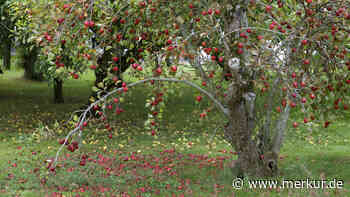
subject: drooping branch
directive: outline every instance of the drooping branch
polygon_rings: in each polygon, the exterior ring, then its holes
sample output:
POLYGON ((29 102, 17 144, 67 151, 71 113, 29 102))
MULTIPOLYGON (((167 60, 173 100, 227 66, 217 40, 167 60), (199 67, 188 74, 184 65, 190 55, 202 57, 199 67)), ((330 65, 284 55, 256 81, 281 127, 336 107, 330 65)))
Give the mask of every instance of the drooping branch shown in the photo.
MULTIPOLYGON (((226 117, 230 117, 230 110, 227 108, 219 101, 209 92, 203 89, 197 85, 187 80, 181 80, 174 78, 161 78, 154 77, 150 78, 144 79, 127 85, 127 87, 131 87, 142 84, 149 81, 165 81, 170 82, 183 83, 188 85, 198 90, 204 94, 215 103, 216 106, 223 112, 226 117)), ((88 106, 80 116, 78 120, 79 124, 71 131, 67 135, 63 144, 59 149, 56 154, 55 160, 53 161, 54 165, 57 162, 59 155, 69 138, 74 134, 79 131, 80 131, 80 137, 81 135, 81 129, 83 126, 84 121, 86 121, 87 117, 87 115, 91 110, 94 106, 102 102, 105 102, 107 98, 108 97, 118 92, 122 91, 123 88, 118 88, 114 90, 105 95, 101 98, 88 106)))

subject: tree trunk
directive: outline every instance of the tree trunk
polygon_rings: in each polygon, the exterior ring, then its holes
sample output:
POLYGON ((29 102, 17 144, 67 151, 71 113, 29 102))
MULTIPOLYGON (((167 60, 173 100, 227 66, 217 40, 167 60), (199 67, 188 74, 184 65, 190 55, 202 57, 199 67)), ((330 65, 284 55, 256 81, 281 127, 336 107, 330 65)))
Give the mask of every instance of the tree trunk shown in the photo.
POLYGON ((55 78, 54 81, 54 103, 58 104, 59 103, 64 103, 63 92, 63 81, 59 79, 55 78))
POLYGON ((233 162, 233 171, 236 176, 241 177, 249 176, 252 177, 268 177, 277 175, 277 154, 270 151, 264 151, 258 146, 253 138, 253 136, 256 126, 255 100, 256 96, 253 92, 250 85, 244 85, 240 86, 233 82, 228 89, 227 103, 230 109, 230 118, 229 122, 225 127, 225 136, 234 149, 238 154, 238 160, 233 162))
POLYGON ((10 70, 11 66, 11 43, 10 41, 6 41, 4 42, 3 51, 3 65, 5 69, 10 70))
POLYGON ((24 74, 24 76, 26 79, 38 81, 42 81, 44 78, 42 73, 39 73, 35 72, 35 64, 37 60, 38 54, 39 53, 38 48, 35 47, 31 49, 30 50, 28 46, 24 46, 25 48, 21 50, 22 56, 22 65, 25 71, 24 74))
POLYGON ((271 152, 267 152, 262 154, 252 138, 252 129, 250 125, 251 117, 249 117, 249 112, 247 111, 245 101, 241 100, 233 105, 231 108, 231 119, 229 123, 225 128, 225 135, 229 137, 230 142, 234 149, 238 154, 238 160, 234 161, 233 170, 234 174, 238 177, 243 177, 247 176, 256 177, 269 177, 277 175, 277 155, 271 152))
MULTIPOLYGON (((98 88, 100 90, 97 92, 92 92, 89 98, 88 104, 80 108, 83 109, 90 105, 92 103, 97 100, 104 95, 114 88, 120 88, 122 84, 121 80, 122 82, 121 74, 126 71, 129 66, 126 61, 128 56, 122 56, 119 61, 118 66, 119 70, 117 72, 113 71, 112 71, 115 76, 120 80, 120 82, 116 84, 113 80, 105 80, 108 74, 109 65, 109 61, 113 58, 110 51, 105 51, 102 55, 102 56, 98 58, 97 63, 98 65, 96 71, 95 69, 95 74, 96 80, 95 78, 94 86, 98 88), (101 88, 97 85, 101 83, 103 84, 103 88, 101 88)), ((92 114, 96 117, 97 115, 93 108, 92 114)))

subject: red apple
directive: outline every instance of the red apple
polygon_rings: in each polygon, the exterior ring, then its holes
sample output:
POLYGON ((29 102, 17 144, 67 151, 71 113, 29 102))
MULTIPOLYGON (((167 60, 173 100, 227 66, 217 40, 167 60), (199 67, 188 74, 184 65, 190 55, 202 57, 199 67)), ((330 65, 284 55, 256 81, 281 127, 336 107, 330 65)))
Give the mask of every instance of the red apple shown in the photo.
POLYGON ((86 164, 86 160, 82 159, 84 160, 81 160, 79 164, 81 165, 79 166, 85 166, 86 164))
POLYGON ((286 107, 287 102, 285 102, 287 101, 283 99, 281 104, 282 104, 283 107, 286 107))
POLYGON ((296 105, 294 102, 290 102, 290 106, 293 108, 297 106, 296 105))
POLYGON ((266 12, 270 12, 272 10, 272 6, 270 5, 266 5, 265 10, 266 12))
POLYGON ((111 59, 115 62, 116 62, 120 59, 118 57, 114 57, 111 59))
POLYGON ((276 110, 279 114, 281 111, 281 110, 280 106, 278 106, 277 105, 276 110))
POLYGON ((46 36, 45 37, 48 42, 50 42, 52 41, 52 37, 50 35, 48 35, 46 36))
POLYGON ((298 123, 296 122, 294 122, 293 125, 294 128, 297 128, 298 127, 298 123))
POLYGON ((329 125, 330 123, 331 122, 327 121, 324 123, 324 126, 326 129, 329 125))
POLYGON ((293 82, 293 86, 294 88, 298 88, 298 84, 295 80, 295 82, 293 82))
POLYGON ((302 44, 305 45, 309 42, 306 40, 302 40, 302 44))
POLYGON ((134 69, 138 69, 136 68, 140 65, 136 63, 134 63, 133 65, 132 63, 132 68, 134 69))
POLYGON ((170 67, 170 68, 172 72, 176 72, 177 70, 177 66, 174 65, 170 67))
POLYGON ((97 67, 96 65, 91 65, 90 68, 91 69, 95 70, 97 67))
POLYGON ((142 7, 143 7, 147 4, 143 1, 141 1, 140 3, 139 1, 139 6, 142 7))
POLYGON ((308 119, 306 118, 304 118, 304 123, 308 123, 308 119))
POLYGON ((315 97, 315 95, 311 93, 310 92, 309 97, 312 99, 316 98, 315 97))
POLYGON ((159 66, 156 70, 157 75, 158 74, 161 74, 162 72, 161 66, 160 68, 159 66))

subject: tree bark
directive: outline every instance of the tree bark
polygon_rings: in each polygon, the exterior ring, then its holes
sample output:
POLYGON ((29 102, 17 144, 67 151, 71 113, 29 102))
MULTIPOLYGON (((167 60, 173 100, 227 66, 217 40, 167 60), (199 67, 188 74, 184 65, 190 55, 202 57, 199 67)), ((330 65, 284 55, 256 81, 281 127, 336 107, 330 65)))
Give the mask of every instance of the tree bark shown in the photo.
POLYGON ((63 81, 59 79, 55 78, 54 81, 54 103, 58 104, 60 103, 64 103, 63 90, 63 81))
POLYGON ((9 41, 5 41, 3 47, 3 65, 6 70, 10 70, 11 66, 11 42, 9 41))
POLYGON ((38 54, 39 52, 37 47, 34 47, 31 49, 30 50, 28 46, 24 46, 24 47, 21 52, 22 54, 22 65, 25 71, 24 74, 24 76, 26 79, 38 81, 43 81, 44 77, 43 77, 42 73, 39 73, 35 72, 35 64, 37 60, 38 54))
POLYGON ((247 176, 254 177, 271 177, 277 175, 277 154, 270 152, 266 152, 261 155, 262 150, 260 150, 254 142, 252 135, 253 130, 250 124, 252 120, 247 110, 245 100, 243 99, 238 101, 231 106, 231 119, 228 124, 225 128, 225 133, 234 149, 238 154, 238 160, 234 161, 234 164, 232 169, 234 174, 238 177, 242 178, 247 176))

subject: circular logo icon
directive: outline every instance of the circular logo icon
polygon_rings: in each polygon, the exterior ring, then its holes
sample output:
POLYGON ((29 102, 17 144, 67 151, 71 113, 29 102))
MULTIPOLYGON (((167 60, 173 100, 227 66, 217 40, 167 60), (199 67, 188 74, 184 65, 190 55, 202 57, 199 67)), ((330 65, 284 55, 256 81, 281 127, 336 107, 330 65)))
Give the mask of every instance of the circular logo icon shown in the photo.
POLYGON ((232 187, 235 189, 241 189, 243 186, 243 180, 241 178, 237 178, 235 179, 234 179, 232 183, 232 187))

